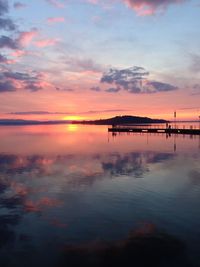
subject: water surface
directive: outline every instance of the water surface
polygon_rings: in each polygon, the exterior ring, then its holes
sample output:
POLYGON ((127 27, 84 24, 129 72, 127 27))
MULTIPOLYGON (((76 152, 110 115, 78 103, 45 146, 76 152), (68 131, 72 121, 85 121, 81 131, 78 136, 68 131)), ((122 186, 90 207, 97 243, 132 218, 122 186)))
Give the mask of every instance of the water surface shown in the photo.
MULTIPOLYGON (((156 134, 108 134, 106 126, 57 125, 51 126, 40 126, 0 127, 0 262, 2 266, 70 266, 71 254, 79 257, 87 262, 98 265, 97 260, 91 259, 91 255, 97 255, 98 260, 103 255, 108 255, 107 249, 120 250, 122 261, 129 248, 129 241, 133 241, 130 260, 135 262, 136 266, 150 266, 142 259, 147 256, 147 261, 153 262, 155 266, 200 266, 200 214, 199 210, 200 188, 200 136, 191 136, 156 134)), ((112 266, 112 256, 108 256, 109 266, 112 266)))

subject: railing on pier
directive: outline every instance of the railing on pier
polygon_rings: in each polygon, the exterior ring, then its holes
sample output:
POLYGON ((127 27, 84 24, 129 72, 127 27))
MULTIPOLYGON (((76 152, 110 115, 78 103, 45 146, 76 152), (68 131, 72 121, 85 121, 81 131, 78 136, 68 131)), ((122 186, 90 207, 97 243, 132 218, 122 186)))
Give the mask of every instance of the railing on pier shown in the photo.
POLYGON ((191 125, 179 125, 167 124, 169 125, 163 124, 122 124, 120 125, 112 125, 112 128, 117 128, 121 129, 125 128, 142 129, 172 129, 193 130, 200 130, 200 128, 199 126, 191 125))
POLYGON ((183 127, 181 128, 170 124, 162 125, 151 125, 139 124, 131 125, 126 124, 122 125, 112 125, 112 127, 108 128, 108 131, 111 132, 122 132, 149 133, 157 133, 176 134, 185 134, 196 135, 200 135, 200 129, 193 126, 192 125, 188 128, 186 128, 183 124, 183 127))

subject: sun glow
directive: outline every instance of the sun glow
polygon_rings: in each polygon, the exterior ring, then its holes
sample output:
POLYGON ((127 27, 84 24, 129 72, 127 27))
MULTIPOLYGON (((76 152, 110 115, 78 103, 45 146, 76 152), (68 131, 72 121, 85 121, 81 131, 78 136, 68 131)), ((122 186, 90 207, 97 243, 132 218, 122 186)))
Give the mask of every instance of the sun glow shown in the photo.
POLYGON ((70 116, 66 116, 62 119, 65 120, 80 120, 84 119, 80 116, 72 115, 68 115, 70 116))

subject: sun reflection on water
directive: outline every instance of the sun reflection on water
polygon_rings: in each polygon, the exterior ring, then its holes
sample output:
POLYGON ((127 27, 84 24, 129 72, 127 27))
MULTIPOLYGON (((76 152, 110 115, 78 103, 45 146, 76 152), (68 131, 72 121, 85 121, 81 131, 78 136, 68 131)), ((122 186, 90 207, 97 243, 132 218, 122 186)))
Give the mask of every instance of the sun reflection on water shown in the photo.
POLYGON ((79 128, 78 125, 74 124, 69 124, 67 127, 67 131, 70 132, 74 132, 78 131, 79 128))

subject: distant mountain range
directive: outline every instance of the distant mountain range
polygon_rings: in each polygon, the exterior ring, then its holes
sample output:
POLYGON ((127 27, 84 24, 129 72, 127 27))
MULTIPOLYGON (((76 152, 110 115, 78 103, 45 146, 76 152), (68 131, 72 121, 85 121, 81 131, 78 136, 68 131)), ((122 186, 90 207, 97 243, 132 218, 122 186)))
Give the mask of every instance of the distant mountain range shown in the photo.
POLYGON ((118 116, 106 119, 95 120, 91 120, 77 121, 73 121, 72 123, 86 124, 103 125, 116 125, 127 124, 131 124, 156 123, 167 123, 168 121, 161 119, 152 119, 147 117, 129 116, 125 115, 127 116, 118 116))
POLYGON ((67 124, 72 122, 70 121, 64 120, 48 121, 43 121, 29 120, 13 119, 0 119, 0 125, 15 126, 26 125, 45 125, 62 124, 67 124))
POLYGON ((152 123, 165 123, 168 121, 161 119, 152 119, 147 117, 129 116, 117 116, 112 118, 95 120, 73 121, 65 120, 43 121, 30 120, 12 119, 0 119, 0 125, 14 126, 27 125, 48 125, 63 124, 67 124, 71 123, 76 124, 85 124, 92 125, 90 124, 97 125, 110 125, 129 124, 133 124, 152 123))

